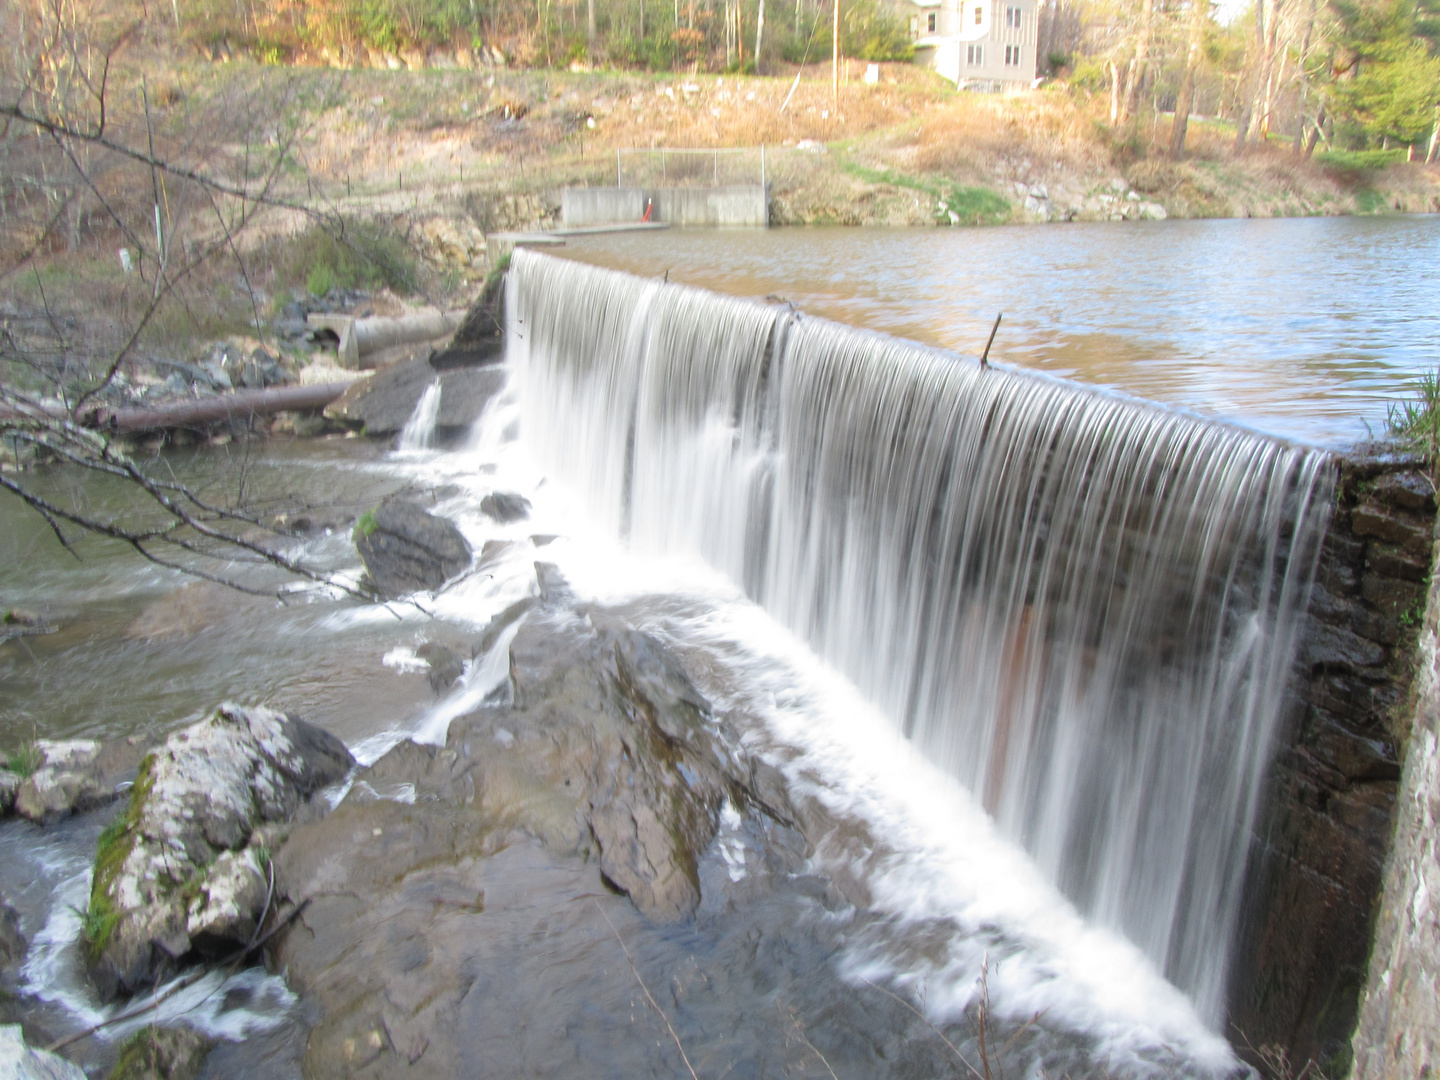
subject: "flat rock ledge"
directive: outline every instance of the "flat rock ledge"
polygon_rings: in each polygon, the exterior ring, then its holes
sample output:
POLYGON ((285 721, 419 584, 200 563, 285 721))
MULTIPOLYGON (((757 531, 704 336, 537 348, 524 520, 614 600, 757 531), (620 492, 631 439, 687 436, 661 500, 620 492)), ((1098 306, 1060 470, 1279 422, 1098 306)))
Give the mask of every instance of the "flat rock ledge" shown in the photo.
MULTIPOLYGON (((444 747, 402 742, 368 768, 357 770, 351 791, 331 814, 296 826, 274 856, 281 893, 308 905, 273 945, 272 961, 324 1016, 310 1036, 303 1072, 314 1080, 352 1076, 455 1076, 467 1073, 475 1008, 491 1008, 498 1000, 474 989, 518 961, 506 952, 512 930, 501 910, 591 939, 613 933, 604 919, 625 918, 611 903, 627 896, 641 922, 660 928, 688 922, 702 901, 702 858, 713 849, 721 817, 755 821, 756 835, 784 835, 792 852, 777 878, 799 871, 805 843, 787 823, 792 815, 780 773, 744 752, 737 734, 696 689, 679 662, 659 641, 595 610, 581 616, 552 606, 527 616, 510 648, 511 679, 498 700, 453 722, 444 747)), ((506 1075, 497 1060, 484 1075, 506 1075)))
POLYGON ((314 725, 270 709, 225 703, 205 719, 170 736, 164 745, 141 762, 128 807, 100 837, 86 925, 90 970, 100 994, 107 999, 148 986, 176 969, 191 952, 214 955, 250 941, 269 893, 268 853, 281 828, 314 792, 343 778, 355 762, 341 741, 314 725))

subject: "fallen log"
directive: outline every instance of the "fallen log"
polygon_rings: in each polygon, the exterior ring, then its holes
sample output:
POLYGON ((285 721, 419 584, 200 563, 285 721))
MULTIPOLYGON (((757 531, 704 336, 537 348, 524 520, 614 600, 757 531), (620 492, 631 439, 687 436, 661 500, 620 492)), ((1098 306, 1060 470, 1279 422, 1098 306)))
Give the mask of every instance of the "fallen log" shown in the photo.
MULTIPOLYGON (((85 408, 75 420, 83 426, 118 433, 129 433, 180 428, 202 428, 228 420, 241 419, 284 411, 305 411, 321 409, 339 397, 350 386, 350 382, 331 382, 320 384, 276 387, 241 391, 195 400, 180 400, 146 408, 121 408, 95 407, 85 408)), ((0 408, 0 421, 23 419, 36 413, 0 408)), ((69 416, 64 409, 53 407, 44 410, 44 415, 57 419, 69 416)))

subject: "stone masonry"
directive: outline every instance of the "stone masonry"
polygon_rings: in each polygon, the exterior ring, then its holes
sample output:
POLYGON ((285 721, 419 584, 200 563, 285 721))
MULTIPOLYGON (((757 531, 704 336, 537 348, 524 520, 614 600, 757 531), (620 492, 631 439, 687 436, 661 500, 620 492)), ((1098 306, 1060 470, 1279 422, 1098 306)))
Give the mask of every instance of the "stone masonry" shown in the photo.
POLYGON ((1299 1071, 1311 1060, 1331 1078, 1345 1075, 1396 811, 1396 801, 1410 727, 1411 684, 1429 584, 1436 513, 1434 487, 1418 457, 1359 451, 1339 459, 1334 514, 1320 557, 1317 579, 1270 787, 1270 799, 1252 855, 1246 917, 1231 980, 1230 1036, 1241 1052, 1268 1072, 1299 1071))

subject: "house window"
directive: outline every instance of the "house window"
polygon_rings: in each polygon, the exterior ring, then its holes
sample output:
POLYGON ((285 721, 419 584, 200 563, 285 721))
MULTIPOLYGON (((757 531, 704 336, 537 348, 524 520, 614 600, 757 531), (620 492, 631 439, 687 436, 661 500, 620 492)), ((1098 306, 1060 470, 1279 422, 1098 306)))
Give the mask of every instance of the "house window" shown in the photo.
POLYGON ((1021 26, 1021 8, 1007 5, 1006 12, 1006 28, 1019 29, 1021 26))
POLYGON ((1006 66, 1019 66, 1021 59, 1021 47, 1017 45, 1005 45, 1004 62, 1006 66))
POLYGON ((933 11, 928 13, 927 18, 927 32, 933 34, 937 32, 937 26, 938 14, 933 11))
POLYGON ((984 50, 982 45, 974 44, 967 45, 967 64, 970 66, 983 66, 984 60, 984 50))
POLYGON ((977 4, 974 10, 974 21, 976 26, 979 26, 983 24, 983 5, 977 4))

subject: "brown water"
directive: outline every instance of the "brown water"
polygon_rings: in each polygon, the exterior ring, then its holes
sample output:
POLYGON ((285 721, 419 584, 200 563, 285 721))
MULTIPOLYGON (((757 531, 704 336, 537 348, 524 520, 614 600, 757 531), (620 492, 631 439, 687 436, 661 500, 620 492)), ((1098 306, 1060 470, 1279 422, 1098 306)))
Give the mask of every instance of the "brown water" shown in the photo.
POLYGON ((594 263, 742 295, 783 297, 809 312, 973 355, 982 350, 997 313, 1005 313, 991 359, 1103 386, 1245 424, 1266 432, 1324 446, 1343 445, 1384 430, 1387 403, 1406 393, 1415 374, 1440 366, 1440 312, 1435 303, 1440 257, 1440 216, 1098 223, 963 230, 825 228, 646 232, 570 239, 559 253, 594 263))

